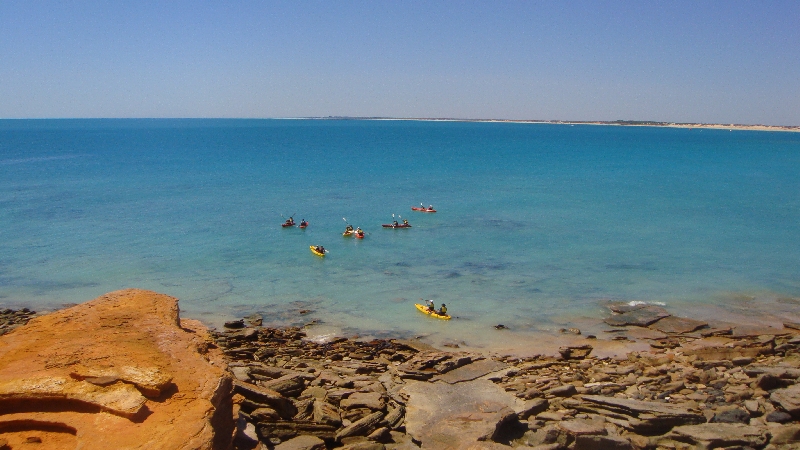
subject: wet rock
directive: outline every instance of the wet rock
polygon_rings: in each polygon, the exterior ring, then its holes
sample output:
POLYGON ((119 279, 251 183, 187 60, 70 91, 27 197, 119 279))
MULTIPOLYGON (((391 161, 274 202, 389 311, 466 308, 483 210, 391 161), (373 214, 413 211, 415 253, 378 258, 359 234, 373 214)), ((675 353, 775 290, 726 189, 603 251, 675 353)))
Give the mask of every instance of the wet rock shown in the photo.
POLYGON ((676 334, 689 333, 708 326, 707 322, 700 321, 692 319, 672 316, 668 316, 657 320, 657 321, 650 326, 650 328, 669 334, 676 334))
POLYGON ((590 354, 593 349, 592 345, 584 344, 586 345, 572 346, 567 346, 559 348, 559 352, 564 359, 581 359, 585 358, 590 354))
POLYGON ((629 325, 645 327, 663 318, 671 316, 664 308, 662 308, 657 306, 649 305, 604 319, 604 322, 612 326, 629 326, 629 325))
POLYGON ((246 327, 245 326, 244 321, 241 319, 237 320, 224 322, 224 328, 233 329, 237 329, 246 327))
POLYGON ((253 326, 257 327, 261 326, 263 322, 263 318, 262 315, 258 314, 254 314, 245 318, 250 325, 253 326))

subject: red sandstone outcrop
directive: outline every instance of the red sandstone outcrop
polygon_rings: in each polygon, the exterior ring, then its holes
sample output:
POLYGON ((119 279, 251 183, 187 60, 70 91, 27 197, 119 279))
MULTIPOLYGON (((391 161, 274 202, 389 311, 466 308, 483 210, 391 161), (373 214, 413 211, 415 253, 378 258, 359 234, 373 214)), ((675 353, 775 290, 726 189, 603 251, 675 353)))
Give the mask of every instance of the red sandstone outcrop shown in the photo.
POLYGON ((231 384, 220 351, 214 348, 209 349, 207 331, 199 322, 180 319, 177 299, 158 293, 140 290, 124 290, 107 294, 89 302, 31 320, 28 324, 0 337, 0 437, 12 449, 40 439, 44 449, 225 449, 229 447, 232 430, 231 384))

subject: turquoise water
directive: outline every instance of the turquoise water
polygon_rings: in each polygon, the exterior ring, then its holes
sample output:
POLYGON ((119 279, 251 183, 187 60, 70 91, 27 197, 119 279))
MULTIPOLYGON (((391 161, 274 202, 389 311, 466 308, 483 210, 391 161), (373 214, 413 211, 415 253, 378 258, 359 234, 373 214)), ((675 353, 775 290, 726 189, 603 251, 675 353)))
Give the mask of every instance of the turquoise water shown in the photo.
POLYGON ((426 334, 482 340, 492 324, 503 323, 515 330, 549 329, 603 317, 605 300, 652 300, 702 317, 756 304, 785 317, 796 317, 800 305, 800 133, 536 124, 329 120, 0 120, 0 304, 46 308, 90 299, 109 291, 130 287, 150 289, 179 297, 184 314, 210 321, 261 311, 269 323, 295 323, 316 319, 335 327, 375 334, 426 334), (421 297, 445 303, 459 319, 446 323, 422 317, 411 305, 421 297), (368 232, 364 241, 343 238, 344 219, 368 232), (308 230, 281 229, 282 215, 311 221, 308 230), (409 219, 414 228, 406 230, 381 229, 395 215, 409 219), (310 244, 322 244, 331 251, 323 260, 309 253, 310 244), (434 204, 437 214, 412 213, 410 206, 434 204))

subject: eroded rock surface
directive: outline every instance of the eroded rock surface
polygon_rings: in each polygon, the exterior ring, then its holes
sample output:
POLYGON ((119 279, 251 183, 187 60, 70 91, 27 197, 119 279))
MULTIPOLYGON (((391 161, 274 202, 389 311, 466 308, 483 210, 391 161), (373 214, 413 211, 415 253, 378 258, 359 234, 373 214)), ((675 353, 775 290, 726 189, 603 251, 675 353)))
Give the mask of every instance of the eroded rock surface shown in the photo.
POLYGON ((233 428, 230 398, 230 385, 221 352, 210 348, 206 328, 196 321, 180 320, 177 299, 165 295, 143 290, 125 290, 109 293, 89 302, 36 318, 0 338, 0 435, 11 448, 29 444, 31 438, 41 440, 40 447, 50 449, 223 449, 229 446, 233 428))

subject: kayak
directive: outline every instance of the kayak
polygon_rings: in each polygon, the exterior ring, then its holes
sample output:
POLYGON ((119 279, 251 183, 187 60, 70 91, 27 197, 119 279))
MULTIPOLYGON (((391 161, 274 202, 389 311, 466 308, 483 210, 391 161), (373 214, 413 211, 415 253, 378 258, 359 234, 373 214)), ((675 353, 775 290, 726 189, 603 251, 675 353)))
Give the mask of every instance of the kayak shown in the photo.
POLYGON ((396 225, 392 224, 383 224, 382 227, 387 228, 411 228, 411 225, 409 224, 400 224, 396 225))
POLYGON ((284 227, 290 227, 294 226, 294 223, 283 223, 282 226, 282 227, 286 228, 284 227))
POLYGON ((350 230, 348 230, 342 233, 343 237, 349 237, 354 235, 354 231, 350 230))
POLYGON ((359 233, 357 233, 356 232, 355 237, 359 239, 363 239, 365 237, 365 233, 363 231, 359 233))
POLYGON ((316 246, 311 245, 310 248, 311 252, 318 256, 323 257, 325 256, 325 253, 317 251, 316 248, 316 246))
POLYGON ((432 317, 443 320, 450 320, 452 316, 448 315, 441 315, 435 312, 430 311, 427 307, 427 306, 419 304, 415 304, 415 307, 421 312, 432 317))
POLYGON ((434 209, 430 209, 421 207, 412 207, 411 209, 414 211, 426 212, 430 212, 433 213, 438 212, 434 209))
POLYGON ((302 221, 301 223, 298 227, 301 229, 305 229, 308 225, 308 222, 303 223, 302 221))

